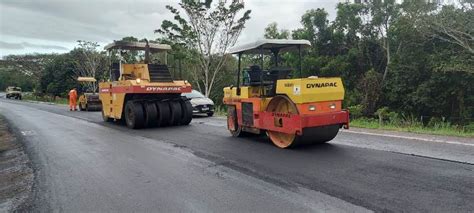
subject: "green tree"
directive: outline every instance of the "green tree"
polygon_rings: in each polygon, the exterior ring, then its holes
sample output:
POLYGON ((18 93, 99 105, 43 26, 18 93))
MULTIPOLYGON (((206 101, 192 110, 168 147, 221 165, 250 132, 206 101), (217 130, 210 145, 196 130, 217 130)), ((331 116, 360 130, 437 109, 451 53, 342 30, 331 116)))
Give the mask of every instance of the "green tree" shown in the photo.
POLYGON ((53 96, 59 96, 66 97, 68 91, 72 88, 78 86, 75 77, 75 71, 76 67, 74 58, 68 53, 65 54, 57 55, 54 59, 45 65, 45 68, 40 79, 40 87, 42 90, 42 92, 53 96))
POLYGON ((16 86, 21 87, 23 91, 32 91, 34 88, 35 83, 33 79, 28 75, 13 68, 4 67, 0 67, 0 91, 4 91, 8 86, 16 86))
POLYGON ((473 11, 474 3, 472 0, 458 0, 456 5, 447 5, 442 7, 441 11, 431 16, 427 20, 428 29, 429 36, 448 42, 457 46, 474 55, 474 9, 473 11))
POLYGON ((275 22, 271 23, 264 29, 264 37, 268 39, 289 39, 290 35, 289 31, 284 29, 280 30, 278 30, 278 24, 275 22))
POLYGON ((371 18, 370 25, 376 37, 375 37, 379 44, 383 49, 385 58, 382 82, 386 79, 392 59, 393 46, 392 43, 397 43, 399 49, 402 45, 401 41, 396 42, 392 38, 392 33, 390 28, 393 22, 397 19, 400 14, 400 8, 396 1, 397 0, 372 0, 369 5, 369 7, 371 18))
MULTIPOLYGON (((119 50, 113 50, 111 55, 114 57, 120 56, 123 63, 127 63, 131 64, 134 63, 138 63, 138 59, 140 56, 139 52, 135 50, 121 50, 120 54, 116 54, 118 53, 117 51, 119 50)), ((136 42, 140 41, 139 40, 138 38, 132 36, 122 37, 121 41, 136 42)), ((113 61, 117 61, 120 59, 116 58, 112 58, 113 61)))
POLYGON ((380 86, 382 77, 381 74, 373 70, 369 70, 365 75, 363 79, 361 79, 360 88, 363 91, 365 91, 365 95, 364 95, 361 103, 363 106, 363 113, 367 116, 373 115, 376 110, 377 110, 377 106, 381 93, 380 91, 382 87, 380 86))
POLYGON ((28 81, 32 83, 32 84, 28 86, 24 85, 24 89, 31 88, 35 88, 38 84, 40 78, 43 72, 46 65, 52 60, 53 60, 56 55, 54 54, 38 54, 34 54, 16 55, 9 55, 4 57, 0 62, 0 68, 4 70, 8 75, 17 76, 13 78, 21 76, 28 78, 28 81))
MULTIPOLYGON (((336 19, 330 23, 323 9, 311 9, 302 15, 302 28, 292 31, 292 38, 311 40, 312 47, 304 56, 303 66, 305 75, 332 76, 342 77, 346 91, 345 106, 355 106, 362 103, 364 115, 371 116, 381 106, 389 106, 391 110, 407 115, 442 116, 468 118, 474 116, 473 87, 472 83, 473 79, 472 71, 474 66, 472 55, 469 50, 469 37, 472 33, 471 23, 464 21, 472 9, 468 3, 448 5, 431 4, 424 1, 406 0, 401 4, 391 1, 372 0, 367 4, 338 4, 336 19), (463 43, 458 43, 454 37, 441 39, 432 26, 434 20, 446 27, 463 35, 463 43)), ((296 67, 296 57, 289 57, 286 61, 296 67)))
POLYGON ((217 77, 221 77, 222 68, 227 60, 227 55, 225 54, 229 47, 233 46, 237 40, 248 19, 250 19, 250 10, 244 11, 242 16, 238 16, 244 8, 244 3, 240 0, 222 0, 215 3, 210 0, 203 1, 183 0, 180 4, 181 8, 185 11, 186 15, 184 18, 177 9, 168 5, 167 8, 174 16, 174 22, 167 20, 163 21, 160 29, 154 31, 161 34, 169 40, 183 45, 199 53, 197 56, 199 69, 195 69, 196 73, 192 74, 195 78, 194 80, 197 84, 198 88, 208 97, 213 89, 217 77))
MULTIPOLYGON (((107 58, 104 52, 97 51, 99 46, 97 42, 93 42, 78 40, 78 47, 71 51, 71 55, 74 59, 75 69, 75 77, 92 77, 98 80, 104 80, 103 78, 107 68, 107 58)), ((82 86, 86 87, 88 91, 98 91, 98 82, 83 82, 82 86)))

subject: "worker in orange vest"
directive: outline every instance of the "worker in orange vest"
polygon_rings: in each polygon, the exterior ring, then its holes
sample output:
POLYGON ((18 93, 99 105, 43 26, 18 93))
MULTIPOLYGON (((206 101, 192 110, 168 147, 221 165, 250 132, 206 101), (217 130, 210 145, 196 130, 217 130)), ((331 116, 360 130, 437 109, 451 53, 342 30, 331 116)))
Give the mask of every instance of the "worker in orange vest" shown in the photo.
POLYGON ((70 90, 68 94, 69 96, 69 105, 70 111, 75 110, 73 111, 77 111, 76 106, 77 96, 77 92, 75 88, 74 88, 70 90))

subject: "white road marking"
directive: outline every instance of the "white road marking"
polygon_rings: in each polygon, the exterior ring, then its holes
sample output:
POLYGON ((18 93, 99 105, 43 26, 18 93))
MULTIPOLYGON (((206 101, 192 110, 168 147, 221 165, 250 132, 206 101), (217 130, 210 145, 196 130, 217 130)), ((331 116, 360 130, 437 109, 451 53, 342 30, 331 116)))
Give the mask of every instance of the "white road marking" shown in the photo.
POLYGON ((32 136, 36 135, 36 132, 32 130, 24 130, 26 131, 21 131, 21 134, 24 136, 32 136))
POLYGON ((395 135, 378 133, 364 132, 348 130, 344 130, 341 132, 345 132, 357 134, 361 134, 374 136, 378 136, 395 138, 399 138, 411 140, 415 140, 440 143, 454 144, 459 145, 474 146, 474 144, 469 143, 465 143, 456 141, 443 140, 437 139, 433 139, 417 137, 405 136, 395 135))

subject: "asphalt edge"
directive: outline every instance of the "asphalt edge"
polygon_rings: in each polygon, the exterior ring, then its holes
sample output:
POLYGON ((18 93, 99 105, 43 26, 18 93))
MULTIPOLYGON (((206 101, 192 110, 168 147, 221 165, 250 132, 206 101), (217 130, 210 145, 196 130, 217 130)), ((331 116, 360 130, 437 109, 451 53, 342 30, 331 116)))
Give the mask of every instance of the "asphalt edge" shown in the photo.
POLYGON ((464 137, 448 136, 440 135, 424 134, 408 132, 404 132, 385 130, 372 129, 358 128, 352 128, 347 130, 343 129, 341 132, 356 134, 362 134, 366 135, 386 137, 395 138, 400 138, 410 140, 414 140, 430 142, 441 143, 460 145, 474 146, 474 138, 464 137))
MULTIPOLYGON (((31 184, 31 188, 26 199, 12 211, 14 212, 33 212, 36 206, 35 202, 39 196, 38 191, 39 182, 38 177, 38 173, 40 169, 39 164, 34 159, 36 160, 35 153, 29 145, 18 127, 12 124, 12 122, 4 115, 0 113, 0 117, 5 121, 7 125, 7 129, 9 130, 11 134, 15 136, 17 142, 21 147, 20 149, 25 153, 28 158, 27 166, 32 169, 33 173, 33 181, 31 184)), ((49 203, 48 206, 49 208, 49 203)))

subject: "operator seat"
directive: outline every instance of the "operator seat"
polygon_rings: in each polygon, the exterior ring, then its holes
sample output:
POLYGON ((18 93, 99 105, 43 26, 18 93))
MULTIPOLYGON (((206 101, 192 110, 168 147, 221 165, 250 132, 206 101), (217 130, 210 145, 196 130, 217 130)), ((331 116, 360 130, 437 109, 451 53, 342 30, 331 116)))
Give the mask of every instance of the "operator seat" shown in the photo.
POLYGON ((110 71, 111 76, 110 77, 111 81, 118 81, 118 80, 120 77, 120 63, 117 63, 115 62, 111 64, 111 73, 110 71))
POLYGON ((252 85, 258 85, 260 84, 262 79, 261 78, 261 74, 262 70, 261 70, 260 66, 256 65, 251 65, 253 66, 250 66, 248 71, 249 79, 249 84, 252 85))

